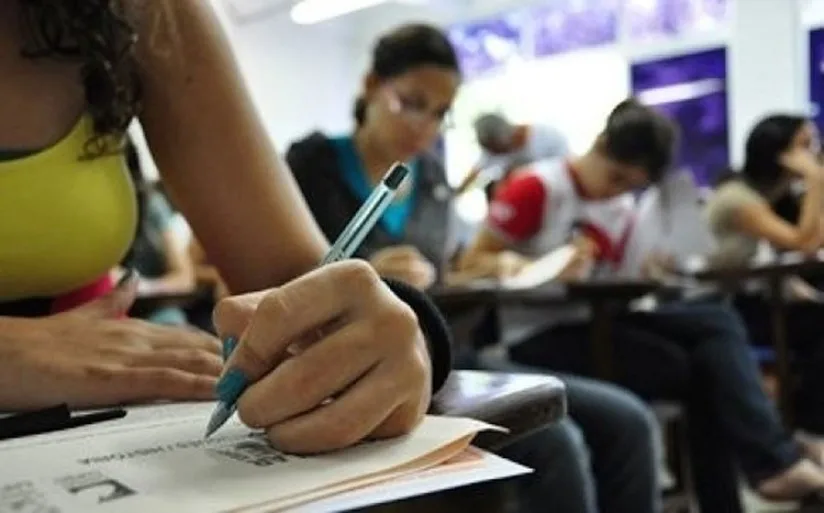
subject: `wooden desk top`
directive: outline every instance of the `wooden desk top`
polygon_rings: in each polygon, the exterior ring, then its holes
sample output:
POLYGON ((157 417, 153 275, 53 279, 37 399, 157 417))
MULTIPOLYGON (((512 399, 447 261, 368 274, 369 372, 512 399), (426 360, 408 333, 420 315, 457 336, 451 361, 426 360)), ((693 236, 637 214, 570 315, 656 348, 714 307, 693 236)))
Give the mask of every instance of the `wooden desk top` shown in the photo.
POLYGON ((566 283, 553 283, 529 289, 504 289, 490 282, 481 282, 477 285, 435 290, 430 293, 439 307, 452 307, 456 305, 479 304, 516 304, 520 305, 565 304, 578 301, 605 300, 628 301, 652 292, 660 291, 669 288, 654 281, 606 279, 566 283))
POLYGON ((727 283, 753 279, 766 279, 780 277, 807 272, 824 270, 824 261, 821 254, 817 257, 809 257, 796 253, 785 253, 775 260, 746 267, 701 270, 686 274, 694 279, 704 281, 725 282, 727 283))
POLYGON ((509 429, 509 433, 486 432, 479 434, 474 443, 483 449, 494 450, 524 435, 544 427, 563 418, 566 413, 566 397, 564 384, 556 378, 547 375, 459 370, 453 371, 443 388, 434 399, 431 411, 435 413, 475 418, 509 429))

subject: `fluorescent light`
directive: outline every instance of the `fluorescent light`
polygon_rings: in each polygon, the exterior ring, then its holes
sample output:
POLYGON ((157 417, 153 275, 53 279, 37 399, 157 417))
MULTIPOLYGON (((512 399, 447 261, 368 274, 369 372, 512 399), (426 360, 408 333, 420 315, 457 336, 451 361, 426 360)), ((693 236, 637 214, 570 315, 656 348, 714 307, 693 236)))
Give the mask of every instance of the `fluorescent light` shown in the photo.
POLYGON ((637 95, 638 99, 643 103, 649 105, 658 105, 674 103, 703 97, 715 93, 720 92, 724 90, 724 82, 720 79, 705 79, 690 82, 686 82, 644 90, 637 95))
POLYGON ((386 2, 388 0, 302 0, 292 8, 290 14, 293 21, 298 24, 311 24, 321 22, 359 10, 375 6, 386 2))

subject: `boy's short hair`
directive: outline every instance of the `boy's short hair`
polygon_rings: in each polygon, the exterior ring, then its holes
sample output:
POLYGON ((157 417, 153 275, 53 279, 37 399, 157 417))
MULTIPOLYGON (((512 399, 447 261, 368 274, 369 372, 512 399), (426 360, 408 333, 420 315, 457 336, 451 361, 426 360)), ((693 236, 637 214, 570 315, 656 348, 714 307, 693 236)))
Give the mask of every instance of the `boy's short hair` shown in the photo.
POLYGON ((609 115, 605 128, 602 133, 602 149, 607 157, 619 163, 640 166, 647 172, 650 181, 654 183, 659 181, 673 165, 679 135, 676 125, 664 115, 634 99, 628 99, 618 104, 609 115))

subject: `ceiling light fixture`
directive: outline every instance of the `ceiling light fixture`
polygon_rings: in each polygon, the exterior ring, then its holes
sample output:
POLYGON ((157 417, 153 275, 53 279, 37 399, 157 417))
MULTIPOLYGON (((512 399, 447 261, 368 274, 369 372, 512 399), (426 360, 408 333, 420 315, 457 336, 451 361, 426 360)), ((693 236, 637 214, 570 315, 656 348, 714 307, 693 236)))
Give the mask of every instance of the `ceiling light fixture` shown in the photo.
POLYGON ((312 24, 317 23, 367 8, 385 3, 389 0, 302 0, 293 6, 290 13, 292 21, 298 24, 312 24))

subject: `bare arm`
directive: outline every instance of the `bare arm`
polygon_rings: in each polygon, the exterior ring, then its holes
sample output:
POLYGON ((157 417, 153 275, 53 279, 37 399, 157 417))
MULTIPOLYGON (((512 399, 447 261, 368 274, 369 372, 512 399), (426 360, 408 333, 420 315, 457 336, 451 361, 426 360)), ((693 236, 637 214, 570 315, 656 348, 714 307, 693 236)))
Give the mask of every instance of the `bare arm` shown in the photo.
POLYGON ((186 250, 180 242, 173 230, 168 229, 163 232, 163 247, 166 264, 166 271, 161 277, 144 279, 141 284, 146 295, 166 294, 189 293, 194 289, 196 284, 193 264, 186 250))
POLYGON ((738 208, 734 214, 734 223, 739 230, 754 237, 766 240, 778 248, 788 250, 795 250, 808 252, 817 250, 821 243, 822 225, 821 227, 822 179, 818 176, 812 176, 807 179, 807 190, 803 201, 799 222, 795 225, 789 223, 776 214, 766 202, 752 202, 738 208))
POLYGON ((282 284, 315 266, 326 250, 327 242, 315 223, 289 171, 269 141, 241 78, 227 40, 207 2, 196 0, 179 0, 172 2, 146 2, 140 40, 141 78, 144 89, 144 111, 140 119, 150 147, 170 193, 189 222, 210 259, 220 270, 229 287, 236 292, 249 291, 282 284), (159 21, 170 24, 169 31, 174 37, 156 29, 159 21))
POLYGON ((467 280, 467 276, 473 278, 487 278, 491 277, 502 278, 515 275, 531 261, 525 257, 507 249, 507 244, 499 237, 484 227, 478 234, 463 254, 458 259, 456 271, 451 278, 454 285, 467 280))
POLYGON ((455 190, 455 194, 458 196, 463 194, 468 191, 474 182, 475 182, 482 171, 482 168, 478 166, 474 166, 464 178, 455 190))

